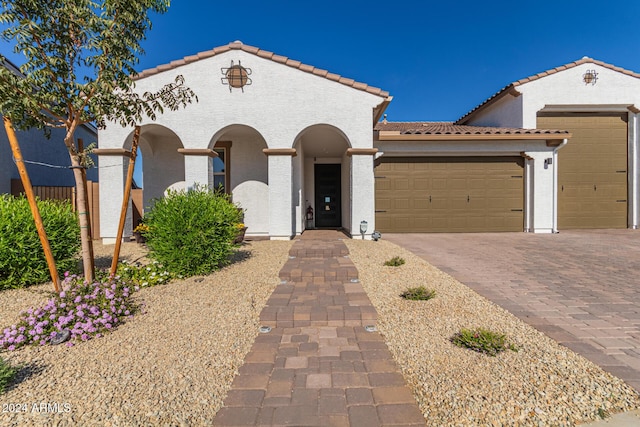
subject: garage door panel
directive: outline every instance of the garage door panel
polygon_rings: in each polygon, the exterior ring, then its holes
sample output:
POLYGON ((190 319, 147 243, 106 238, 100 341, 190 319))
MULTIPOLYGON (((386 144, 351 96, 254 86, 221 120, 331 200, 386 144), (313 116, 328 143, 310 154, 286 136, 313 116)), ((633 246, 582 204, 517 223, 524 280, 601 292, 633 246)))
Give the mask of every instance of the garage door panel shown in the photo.
POLYGON ((626 114, 605 115, 591 114, 566 114, 562 116, 538 117, 538 128, 563 129, 570 131, 573 135, 568 144, 558 152, 558 229, 589 228, 627 228, 627 222, 627 131, 626 114))
POLYGON ((523 158, 486 158, 408 158, 382 159, 375 172, 377 177, 384 176, 385 180, 376 179, 376 223, 379 230, 385 232, 470 232, 493 231, 523 231, 523 158), (396 184, 378 185, 386 180, 395 181, 409 179, 408 191, 399 191, 396 184))

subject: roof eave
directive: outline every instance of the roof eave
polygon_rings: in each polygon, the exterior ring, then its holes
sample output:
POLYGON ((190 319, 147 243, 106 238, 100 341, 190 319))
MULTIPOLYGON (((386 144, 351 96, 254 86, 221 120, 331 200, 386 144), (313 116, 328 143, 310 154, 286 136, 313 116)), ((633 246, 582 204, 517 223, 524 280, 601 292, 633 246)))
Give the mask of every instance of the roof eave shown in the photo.
POLYGON ((504 88, 463 116, 454 123, 456 125, 462 125, 466 124, 475 116, 482 111, 505 97, 505 96, 510 95, 514 97, 519 97, 522 93, 517 90, 515 86, 520 84, 517 82, 509 85, 504 88))
POLYGON ((573 135, 570 133, 542 133, 515 133, 493 134, 488 133, 474 134, 407 134, 396 131, 378 131, 377 140, 382 141, 449 141, 454 140, 458 141, 465 140, 474 140, 478 141, 495 140, 547 140, 570 139, 573 135))

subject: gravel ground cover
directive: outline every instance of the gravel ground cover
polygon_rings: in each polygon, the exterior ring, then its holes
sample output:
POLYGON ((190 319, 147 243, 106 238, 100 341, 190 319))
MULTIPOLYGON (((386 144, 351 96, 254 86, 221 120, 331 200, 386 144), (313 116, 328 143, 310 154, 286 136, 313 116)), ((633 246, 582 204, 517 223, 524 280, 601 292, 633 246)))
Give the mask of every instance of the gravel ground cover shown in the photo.
MULTIPOLYGON (((266 241, 245 243, 234 264, 214 274, 141 290, 137 295, 145 310, 109 335, 70 347, 30 347, 2 356, 16 364, 24 364, 17 384, 1 397, 0 426, 49 425, 126 426, 137 425, 210 425, 257 333, 259 313, 278 282, 278 273, 286 261, 291 242, 266 241)), ((501 425, 573 425, 598 418, 604 414, 640 408, 640 398, 634 390, 590 362, 563 347, 411 253, 386 241, 368 242, 345 240, 363 285, 379 314, 378 326, 411 387, 430 426, 501 425), (501 353, 495 358, 456 347, 448 341, 457 330, 479 326, 506 333, 520 351, 501 353), (436 290, 436 298, 429 301, 408 301, 398 297, 406 288, 423 285, 436 290), (400 267, 384 267, 384 261, 399 255, 408 262, 400 267)), ((52 288, 50 283, 26 289, 0 293, 0 326, 16 323, 19 311, 45 302, 52 288)), ((128 243, 123 246, 122 258, 130 261, 145 260, 144 246, 128 243)), ((109 266, 112 247, 95 246, 100 266, 109 266)))
POLYGON ((429 425, 442 426, 503 426, 507 425, 538 426, 570 426, 594 420, 610 414, 640 408, 640 397, 631 387, 584 358, 567 349, 415 255, 389 242, 345 240, 363 286, 378 312, 378 326, 412 390, 429 425), (519 348, 519 352, 507 351, 492 357, 454 346, 448 339, 461 329, 483 327, 503 333, 519 348), (436 297, 428 301, 407 301, 398 296, 408 288, 422 285, 436 290, 436 297), (386 267, 383 263, 396 255, 407 260, 401 267, 386 267))
MULTIPOLYGON (((144 306, 144 311, 108 335, 69 347, 59 346, 28 347, 19 351, 3 353, 3 357, 14 364, 23 364, 17 383, 1 397, 0 426, 56 425, 111 426, 164 425, 210 425, 258 332, 260 310, 279 281, 278 274, 287 257, 291 242, 257 241, 245 243, 233 264, 211 275, 191 278, 141 290, 135 296, 144 306)), ((49 297, 52 285, 46 284, 22 290, 13 290, 0 293, 0 328, 16 323, 20 311, 44 303, 49 297)), ((145 257, 144 247, 133 243, 124 243, 121 258, 133 262, 145 257)), ((95 245, 100 266, 108 267, 113 246, 95 245)))

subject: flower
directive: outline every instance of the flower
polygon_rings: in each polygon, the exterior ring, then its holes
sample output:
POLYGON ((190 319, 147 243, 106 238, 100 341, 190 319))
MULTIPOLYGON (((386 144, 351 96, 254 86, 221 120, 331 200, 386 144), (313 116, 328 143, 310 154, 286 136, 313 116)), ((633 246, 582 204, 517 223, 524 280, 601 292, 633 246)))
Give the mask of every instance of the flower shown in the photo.
POLYGON ((143 234, 148 232, 149 230, 149 226, 143 223, 141 223, 135 227, 133 231, 135 234, 135 232, 143 234))

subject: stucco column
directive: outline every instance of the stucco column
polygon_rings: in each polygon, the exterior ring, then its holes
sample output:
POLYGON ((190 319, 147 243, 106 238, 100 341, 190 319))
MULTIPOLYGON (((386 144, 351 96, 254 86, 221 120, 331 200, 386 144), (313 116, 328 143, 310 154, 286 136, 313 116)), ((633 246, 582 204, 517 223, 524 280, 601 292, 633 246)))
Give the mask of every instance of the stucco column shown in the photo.
POLYGON ((292 157, 296 155, 296 150, 292 148, 290 149, 263 149, 263 151, 268 157, 269 203, 269 235, 271 240, 288 240, 292 238, 295 232, 293 217, 292 196, 293 184, 292 157))
MULTIPOLYGON (((125 149, 113 149, 111 153, 104 154, 100 154, 100 161, 99 179, 101 183, 99 193, 100 207, 100 234, 103 244, 115 244, 121 212, 122 201, 124 194, 124 183, 126 175, 126 170, 128 166, 128 158, 124 156, 125 149), (110 183, 106 186, 102 183, 110 183)), ((131 203, 127 211, 127 220, 125 223, 124 238, 131 236, 131 203)), ((92 217, 92 221, 97 220, 92 217)))
POLYGON ((371 239, 371 235, 375 229, 375 193, 374 170, 374 157, 378 150, 377 148, 351 148, 347 150, 347 155, 351 157, 351 187, 350 191, 351 207, 351 234, 354 239, 361 239, 360 228, 361 221, 367 221, 367 230, 365 234, 365 239, 371 239))
POLYGON ((531 231, 535 233, 552 233, 556 231, 557 211, 556 176, 554 171, 557 166, 557 161, 552 152, 525 152, 531 169, 528 178, 534 181, 530 183, 535 190, 527 202, 533 204, 526 209, 532 217, 529 222, 532 226, 531 231))
POLYGON ((208 186, 210 182, 209 175, 211 168, 211 164, 210 159, 217 156, 216 152, 210 149, 189 149, 181 148, 177 151, 184 156, 185 189, 193 188, 196 184, 208 186))

